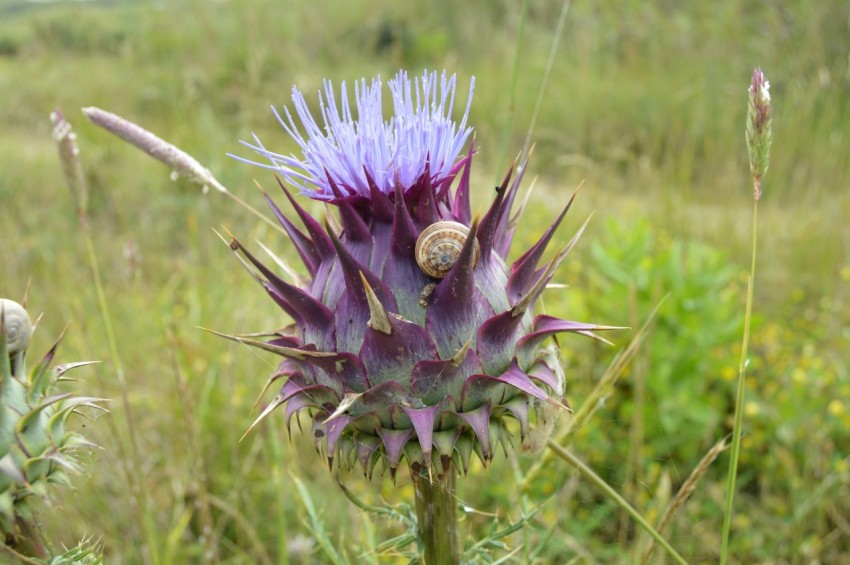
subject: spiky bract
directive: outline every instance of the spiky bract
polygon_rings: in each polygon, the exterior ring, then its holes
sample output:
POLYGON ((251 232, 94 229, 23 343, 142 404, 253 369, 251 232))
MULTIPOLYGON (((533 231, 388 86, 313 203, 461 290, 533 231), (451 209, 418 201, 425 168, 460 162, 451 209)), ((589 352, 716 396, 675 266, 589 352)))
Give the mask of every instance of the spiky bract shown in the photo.
POLYGON ((285 179, 280 185, 304 228, 300 229, 267 197, 268 203, 294 244, 310 277, 306 283, 284 280, 252 255, 236 238, 229 244, 276 303, 295 323, 293 330, 254 336, 227 336, 276 353, 285 358, 269 381, 285 380, 282 388, 256 421, 284 404, 287 427, 298 412, 311 412, 313 437, 330 459, 346 469, 359 463, 369 477, 378 461, 385 461, 393 475, 403 458, 415 468, 435 468, 440 475, 452 465, 466 472, 473 452, 486 464, 499 446, 511 443, 506 418, 517 419, 521 437, 528 431, 531 413, 541 403, 563 407, 564 382, 558 358, 542 346, 548 337, 564 331, 597 337, 593 332, 610 328, 533 314, 532 307, 579 236, 566 243, 545 263, 541 260, 572 199, 536 243, 507 268, 506 261, 520 214, 511 212, 527 162, 510 169, 485 215, 473 221, 470 204, 470 170, 474 149, 460 156, 472 130, 449 119, 455 92, 455 79, 428 74, 412 83, 402 71, 389 83, 395 113, 388 121, 382 117, 380 80, 357 84, 357 120, 349 107, 343 84, 341 111, 328 82, 320 99, 323 128, 311 116, 299 91, 292 96, 306 136, 301 134, 288 110, 281 122, 303 150, 303 158, 269 153, 257 139, 253 148, 285 179), (457 261, 442 280, 429 278, 415 262, 415 240, 427 226, 445 219, 471 228, 457 261), (289 194, 287 181, 308 196, 336 206, 339 228, 320 224, 289 194), (481 251, 476 263, 473 243, 476 237, 481 251))

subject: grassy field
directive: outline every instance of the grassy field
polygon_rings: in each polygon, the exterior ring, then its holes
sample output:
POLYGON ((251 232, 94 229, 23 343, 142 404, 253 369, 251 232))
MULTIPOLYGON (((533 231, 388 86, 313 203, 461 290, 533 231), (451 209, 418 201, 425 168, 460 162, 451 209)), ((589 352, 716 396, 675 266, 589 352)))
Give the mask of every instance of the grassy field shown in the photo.
MULTIPOLYGON (((662 298, 667 296, 642 348, 592 420, 570 438, 570 447, 654 524, 705 453, 731 430, 749 256, 752 196, 744 139, 747 85, 754 65, 765 69, 775 106, 773 154, 760 209, 759 253, 743 444, 731 544, 732 563, 843 563, 850 559, 850 211, 850 9, 845 2, 576 2, 570 5, 550 73, 545 72, 562 8, 560 3, 468 2, 396 3, 247 0, 30 4, 0 1, 0 297, 20 298, 29 284, 30 311, 44 313, 32 349, 40 354, 71 320, 60 361, 100 359, 72 388, 112 399, 109 415, 84 425, 99 446, 81 478, 40 513, 51 540, 70 546, 87 534, 101 539, 107 563, 331 563, 325 540, 349 562, 406 562, 381 542, 403 532, 400 523, 364 514, 346 499, 308 441, 296 429, 289 441, 280 416, 238 442, 254 417, 251 408, 275 361, 200 331, 198 326, 233 333, 276 328, 285 322, 210 229, 224 226, 245 241, 260 240, 285 257, 296 258, 285 240, 232 201, 168 177, 169 171, 87 122, 78 108, 95 105, 127 116, 195 155, 232 191, 259 209, 264 204, 253 180, 271 188, 273 176, 229 158, 253 132, 281 153, 293 149, 268 108, 287 104, 293 83, 310 96, 326 77, 339 81, 432 67, 458 73, 462 104, 470 75, 477 78, 471 117, 479 153, 474 167, 479 207, 528 138, 537 145, 527 178, 538 177, 515 249, 533 241, 580 181, 585 188, 560 234, 567 240, 593 210, 591 225, 555 280, 570 286, 544 295, 546 311, 576 319, 639 328, 662 298), (58 105, 75 127, 91 191, 91 234, 115 336, 115 352, 109 346, 86 243, 58 159, 47 114, 58 105)), ((459 494, 468 508, 463 533, 480 540, 496 520, 503 526, 540 506, 540 511, 491 556, 517 563, 639 563, 649 540, 613 503, 564 464, 552 460, 532 481, 523 481, 534 461, 513 455, 461 482, 459 494)), ((728 458, 723 453, 702 476, 693 494, 662 532, 691 564, 718 561, 728 458)), ((571 406, 578 409, 614 357, 632 338, 625 332, 610 349, 571 337, 562 339, 571 406)), ((345 484, 370 504, 411 502, 411 485, 349 476, 345 484)))

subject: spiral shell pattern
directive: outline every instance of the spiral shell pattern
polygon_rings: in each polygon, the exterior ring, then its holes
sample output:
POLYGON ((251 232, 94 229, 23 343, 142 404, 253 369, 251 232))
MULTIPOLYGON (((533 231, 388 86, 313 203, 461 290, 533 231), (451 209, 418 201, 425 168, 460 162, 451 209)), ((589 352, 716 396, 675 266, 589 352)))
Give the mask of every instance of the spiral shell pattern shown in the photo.
POLYGON ((1 328, 6 340, 6 349, 8 354, 16 353, 26 350, 29 344, 32 332, 32 324, 29 316, 26 310, 18 303, 8 299, 0 298, 0 310, 2 310, 3 323, 1 328))
MULTIPOLYGON (((469 228, 457 222, 447 221, 442 221, 429 225, 420 235, 416 244, 415 251, 417 263, 424 273, 433 278, 439 279, 444 278, 456 261, 469 234, 469 228)), ((475 240, 474 249, 474 265, 478 261, 480 250, 479 244, 475 240)))

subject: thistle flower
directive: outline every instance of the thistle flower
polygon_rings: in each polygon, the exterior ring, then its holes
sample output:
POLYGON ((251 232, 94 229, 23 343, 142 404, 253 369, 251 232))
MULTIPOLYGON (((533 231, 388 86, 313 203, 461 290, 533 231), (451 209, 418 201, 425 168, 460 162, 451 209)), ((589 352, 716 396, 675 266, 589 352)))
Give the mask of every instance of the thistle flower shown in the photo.
POLYGON ((529 432, 532 413, 542 406, 564 407, 564 379, 556 349, 542 345, 559 332, 573 332, 600 339, 594 332, 613 328, 532 313, 535 303, 578 238, 582 230, 543 264, 541 259, 572 202, 572 197, 538 241, 509 267, 505 264, 520 214, 511 212, 528 160, 508 171, 484 217, 473 219, 470 197, 470 170, 474 153, 468 103, 459 125, 452 120, 456 87, 456 77, 427 72, 412 80, 402 70, 388 83, 394 112, 388 120, 383 115, 381 79, 355 83, 353 109, 343 82, 339 102, 330 81, 319 94, 319 122, 313 117, 301 92, 293 88, 293 111, 274 112, 282 126, 301 148, 301 156, 272 153, 256 138, 247 145, 268 162, 254 163, 278 172, 280 185, 304 228, 297 227, 267 195, 268 204, 293 243, 311 279, 301 284, 284 280, 233 237, 229 245, 278 306, 295 322, 294 327, 269 333, 227 337, 279 354, 283 359, 266 386, 281 380, 284 384, 253 425, 284 405, 287 429, 296 413, 312 414, 312 435, 332 466, 348 469, 359 465, 370 478, 378 462, 385 462, 393 476, 403 459, 417 472, 426 469, 444 477, 452 468, 466 472, 473 452, 486 466, 499 447, 512 445, 507 420, 516 419, 521 439, 529 432), (302 207, 287 187, 337 208, 338 219, 323 226, 302 207))

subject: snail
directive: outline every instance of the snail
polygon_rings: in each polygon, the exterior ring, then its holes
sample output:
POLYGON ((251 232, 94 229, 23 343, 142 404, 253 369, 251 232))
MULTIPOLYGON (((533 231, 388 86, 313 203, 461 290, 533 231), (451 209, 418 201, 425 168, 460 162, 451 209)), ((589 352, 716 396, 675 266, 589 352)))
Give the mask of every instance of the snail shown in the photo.
POLYGON ((32 333, 32 324, 28 314, 24 308, 18 303, 8 299, 0 298, 0 312, 2 312, 2 324, 0 324, 0 334, 5 334, 6 346, 7 355, 25 351, 29 344, 32 333))
MULTIPOLYGON (((433 278, 443 279, 456 261, 460 254, 469 232, 469 228, 460 223, 449 221, 441 221, 432 224, 423 230, 416 242, 415 253, 417 263, 424 273, 433 278)), ((477 264, 480 254, 480 249, 477 239, 474 243, 474 254, 473 265, 477 264)))

